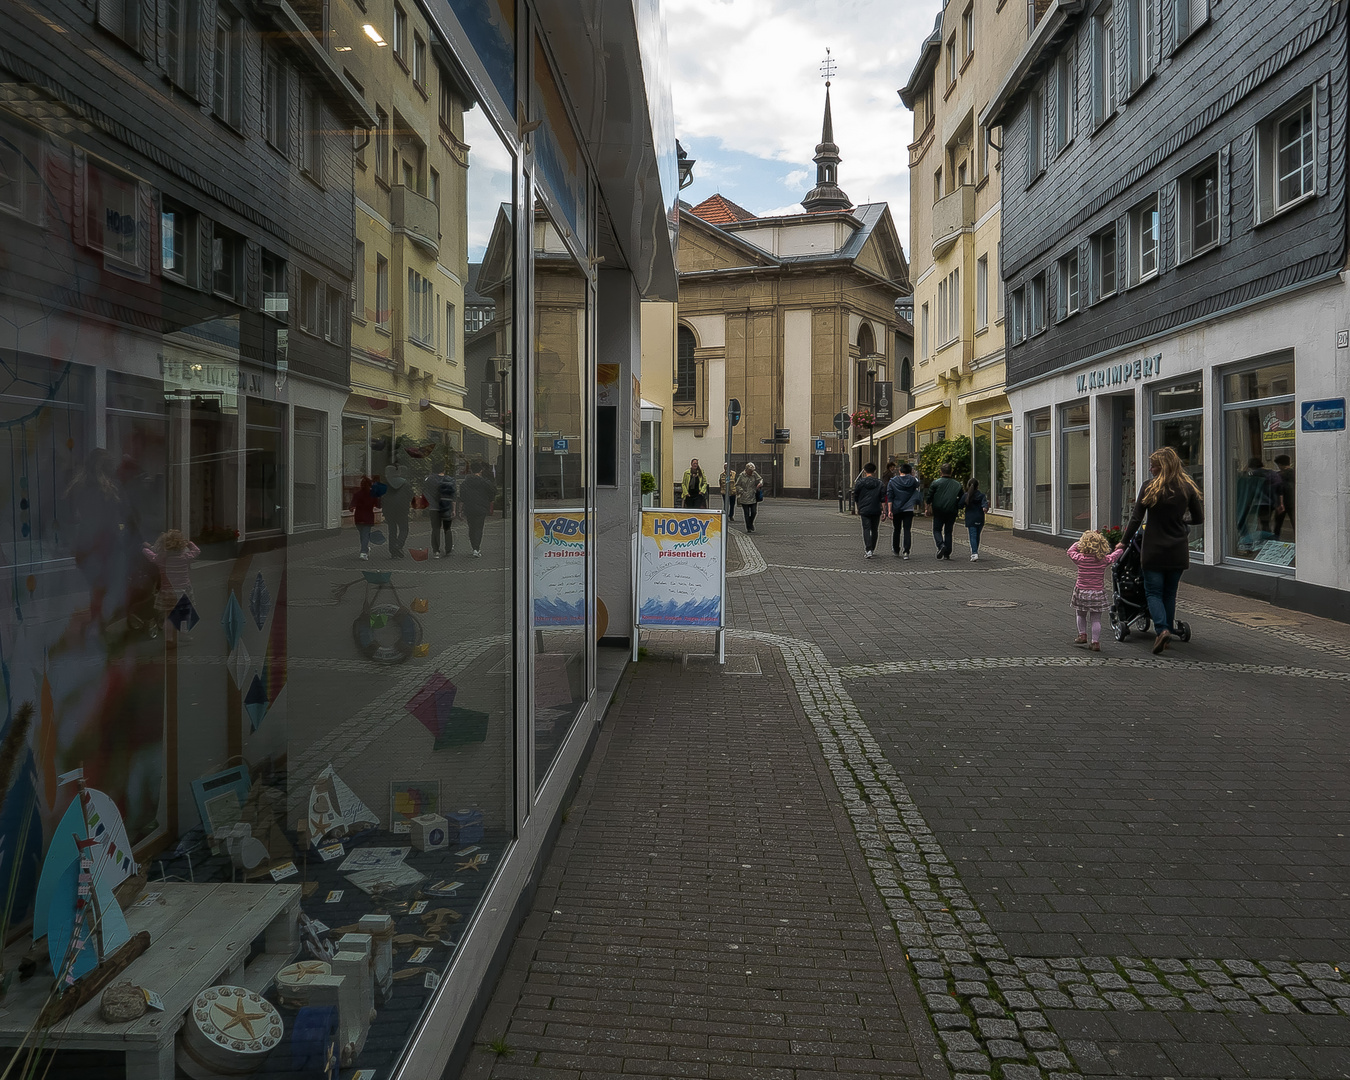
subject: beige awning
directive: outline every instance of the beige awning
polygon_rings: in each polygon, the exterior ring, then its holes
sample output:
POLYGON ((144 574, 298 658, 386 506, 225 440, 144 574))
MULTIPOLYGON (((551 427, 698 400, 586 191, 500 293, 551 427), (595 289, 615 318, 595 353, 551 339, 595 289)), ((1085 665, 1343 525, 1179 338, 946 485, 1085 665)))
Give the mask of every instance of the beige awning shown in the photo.
POLYGON ((898 433, 915 424, 937 410, 948 407, 944 404, 936 404, 910 411, 896 421, 877 431, 870 437, 854 443, 852 448, 857 449, 871 445, 898 433))
MULTIPOLYGON (((467 410, 445 406, 430 401, 431 406, 465 429, 500 441, 503 437, 503 430, 483 420, 467 410)), ((506 435, 505 440, 508 445, 512 442, 510 436, 506 435)))

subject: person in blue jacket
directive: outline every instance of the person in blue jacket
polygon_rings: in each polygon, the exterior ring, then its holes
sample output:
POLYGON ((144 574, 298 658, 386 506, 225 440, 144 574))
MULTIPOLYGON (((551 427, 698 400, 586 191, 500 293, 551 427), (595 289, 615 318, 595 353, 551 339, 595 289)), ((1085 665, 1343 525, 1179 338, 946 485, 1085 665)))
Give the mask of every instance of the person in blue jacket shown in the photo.
POLYGON ((922 487, 909 462, 901 462, 897 475, 890 480, 887 487, 887 497, 891 505, 893 528, 893 554, 908 561, 911 544, 911 532, 914 515, 923 505, 922 487), (903 536, 903 554, 902 549, 902 532, 903 536))
POLYGON ((971 562, 978 561, 980 535, 985 523, 985 514, 990 505, 988 498, 980 489, 978 480, 972 476, 968 483, 963 502, 965 510, 965 522, 967 527, 971 549, 971 562))

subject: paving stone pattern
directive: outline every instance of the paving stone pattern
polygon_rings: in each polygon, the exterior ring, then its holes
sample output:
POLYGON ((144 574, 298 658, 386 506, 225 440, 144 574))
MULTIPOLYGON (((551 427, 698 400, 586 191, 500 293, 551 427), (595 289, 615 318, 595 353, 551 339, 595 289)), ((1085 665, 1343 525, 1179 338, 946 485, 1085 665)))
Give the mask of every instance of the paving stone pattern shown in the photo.
POLYGON ((480 1045, 503 1033, 516 1053, 500 1058, 480 1049, 465 1076, 583 1077, 639 1074, 766 1077, 781 1080, 846 1073, 1067 1080, 1089 1075, 1141 1077, 1350 1077, 1350 986, 1341 975, 1350 952, 1347 757, 1339 724, 1350 667, 1350 631, 1333 623, 1252 613, 1253 601, 1183 587, 1182 608, 1197 639, 1153 659, 1140 639, 1085 654, 1069 647, 1068 569, 1062 553, 987 531, 980 564, 860 566, 855 522, 812 505, 776 502, 758 521, 755 542, 733 531, 731 650, 761 649, 763 678, 684 668, 654 642, 616 705, 536 904, 480 1032, 480 1045))

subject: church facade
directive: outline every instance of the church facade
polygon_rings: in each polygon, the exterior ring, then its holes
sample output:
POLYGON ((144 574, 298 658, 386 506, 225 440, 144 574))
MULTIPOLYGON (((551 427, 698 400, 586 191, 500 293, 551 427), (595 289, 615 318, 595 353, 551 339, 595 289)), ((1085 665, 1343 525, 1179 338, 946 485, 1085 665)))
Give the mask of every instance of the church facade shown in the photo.
POLYGON ((804 213, 761 218, 717 194, 692 207, 682 204, 678 252, 679 314, 673 409, 674 456, 668 467, 677 481, 694 457, 715 481, 726 455, 727 405, 732 398, 741 404, 741 420, 732 428, 731 461, 736 470, 753 461, 765 480, 766 496, 836 497, 873 451, 884 462, 889 444, 853 446, 868 433, 853 431, 845 442, 833 436, 836 415, 871 408, 876 383, 907 389, 912 371, 912 330, 896 313, 895 300, 910 293, 908 263, 887 203, 854 205, 838 184, 839 148, 833 141, 828 86, 822 137, 816 149, 817 184, 802 201, 804 213), (818 440, 827 436, 824 454, 817 452, 818 440))

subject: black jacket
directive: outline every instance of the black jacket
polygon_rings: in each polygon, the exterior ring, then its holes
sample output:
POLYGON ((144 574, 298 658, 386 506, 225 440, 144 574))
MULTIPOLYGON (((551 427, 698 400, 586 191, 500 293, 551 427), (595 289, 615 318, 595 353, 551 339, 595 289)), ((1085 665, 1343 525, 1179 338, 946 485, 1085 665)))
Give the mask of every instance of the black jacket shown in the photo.
POLYGON ((880 480, 874 475, 864 473, 855 483, 853 491, 853 499, 859 515, 866 516, 880 516, 882 512, 882 507, 884 488, 880 480))
POLYGON ((1200 526, 1203 522, 1203 507, 1199 496, 1189 488, 1164 493, 1153 507, 1146 507, 1143 502, 1144 487, 1141 487, 1133 512, 1122 537, 1122 542, 1127 545, 1148 516, 1141 548, 1141 560, 1143 568, 1148 570, 1185 569, 1189 567, 1189 529, 1184 517, 1189 512, 1191 525, 1200 526))

